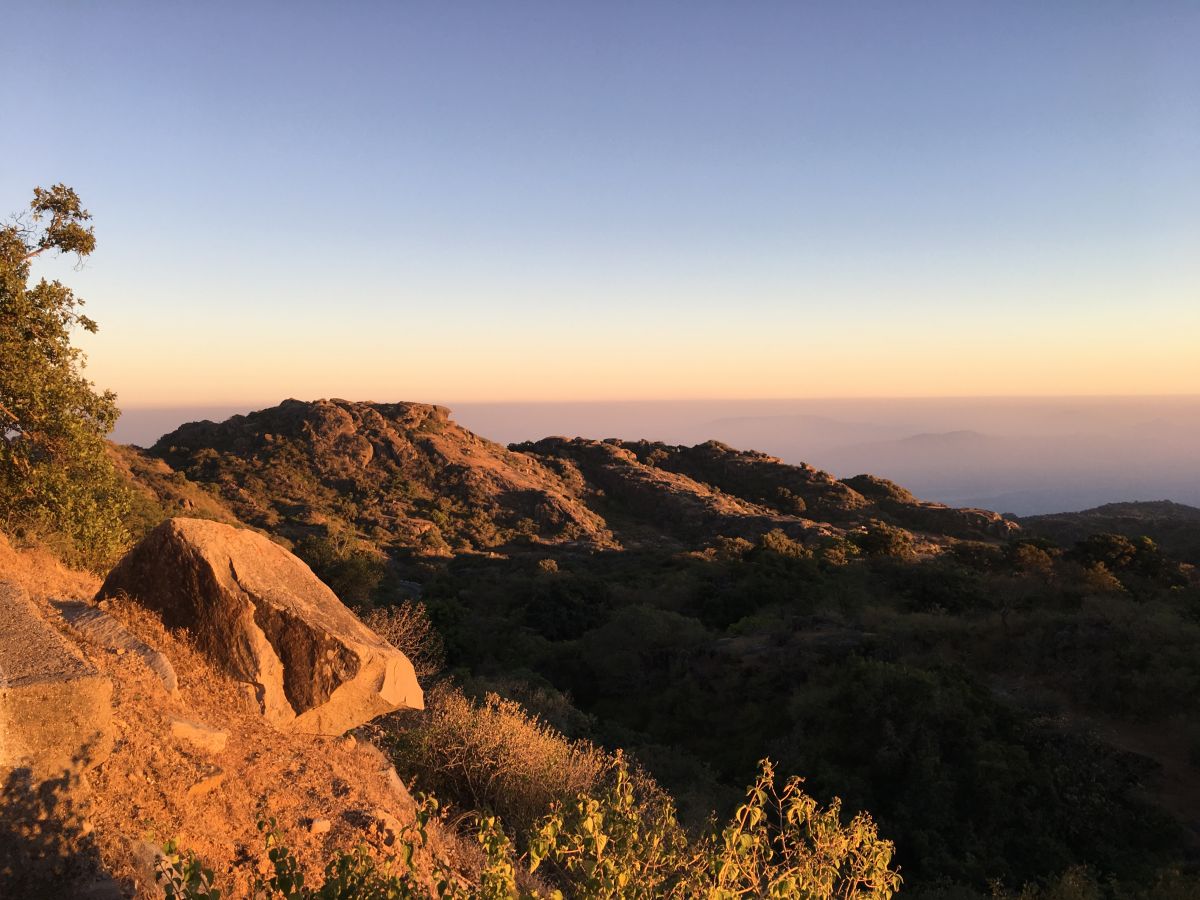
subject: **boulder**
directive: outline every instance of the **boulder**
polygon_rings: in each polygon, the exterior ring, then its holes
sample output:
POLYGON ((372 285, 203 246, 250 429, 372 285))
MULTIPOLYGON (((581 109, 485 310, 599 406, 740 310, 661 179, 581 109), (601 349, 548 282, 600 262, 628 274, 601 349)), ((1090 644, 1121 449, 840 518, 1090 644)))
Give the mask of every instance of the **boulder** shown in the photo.
POLYGON ((160 524, 123 558, 104 581, 97 598, 125 595, 160 613, 167 627, 187 629, 201 651, 237 679, 253 685, 261 712, 277 727, 307 733, 337 735, 382 714, 401 709, 423 709, 423 695, 409 659, 365 626, 300 559, 259 533, 206 520, 175 518, 160 524))
POLYGON ((35 605, 18 585, 0 582, 0 774, 10 775, 16 770, 27 770, 33 781, 56 778, 81 766, 94 765, 106 759, 112 747, 112 685, 78 650, 44 619, 35 605))

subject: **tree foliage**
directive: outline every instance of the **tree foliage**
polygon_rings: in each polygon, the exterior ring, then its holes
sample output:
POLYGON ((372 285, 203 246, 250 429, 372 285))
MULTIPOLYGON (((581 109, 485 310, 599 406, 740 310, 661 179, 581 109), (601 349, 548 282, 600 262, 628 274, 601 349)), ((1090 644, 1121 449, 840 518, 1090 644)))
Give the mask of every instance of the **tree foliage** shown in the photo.
POLYGON ((84 302, 60 281, 41 279, 31 285, 31 262, 43 254, 73 254, 79 262, 94 250, 95 240, 88 213, 75 191, 61 184, 48 189, 36 188, 29 210, 0 228, 0 514, 0 525, 10 532, 30 534, 59 544, 69 561, 100 566, 121 548, 125 538, 121 517, 127 499, 107 454, 104 438, 120 416, 113 392, 99 392, 82 374, 86 357, 70 340, 77 327, 94 334, 98 325, 80 311, 84 302))

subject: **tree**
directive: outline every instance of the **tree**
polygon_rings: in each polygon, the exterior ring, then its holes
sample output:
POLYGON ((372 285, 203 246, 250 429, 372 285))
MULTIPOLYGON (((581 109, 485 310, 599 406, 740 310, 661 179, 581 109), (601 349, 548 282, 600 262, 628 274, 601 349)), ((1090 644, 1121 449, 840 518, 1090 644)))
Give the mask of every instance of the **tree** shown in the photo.
POLYGON ((0 526, 10 533, 32 536, 57 545, 69 562, 95 566, 109 562, 127 539, 122 519, 128 496, 108 457, 105 439, 120 415, 112 391, 100 392, 81 374, 87 358, 70 340, 76 328, 95 333, 97 324, 80 312, 84 302, 61 282, 42 279, 30 286, 32 260, 44 254, 73 254, 79 263, 95 249, 95 239, 89 214, 73 189, 59 183, 49 189, 35 188, 29 212, 18 215, 0 229, 0 526))

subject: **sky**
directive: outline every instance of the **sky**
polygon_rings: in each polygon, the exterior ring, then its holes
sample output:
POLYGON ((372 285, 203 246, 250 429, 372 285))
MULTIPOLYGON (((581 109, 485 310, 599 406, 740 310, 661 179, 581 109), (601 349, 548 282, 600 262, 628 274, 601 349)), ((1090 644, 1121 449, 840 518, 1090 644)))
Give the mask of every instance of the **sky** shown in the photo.
POLYGON ((71 184, 94 214, 99 247, 82 270, 49 261, 38 272, 73 285, 102 329, 82 338, 93 379, 127 406, 272 404, 286 397, 454 402, 926 396, 1200 394, 1200 4, 1193 2, 618 2, 86 3, 7 4, 0 47, 12 103, 0 157, 0 212, 23 208, 35 185, 71 184))

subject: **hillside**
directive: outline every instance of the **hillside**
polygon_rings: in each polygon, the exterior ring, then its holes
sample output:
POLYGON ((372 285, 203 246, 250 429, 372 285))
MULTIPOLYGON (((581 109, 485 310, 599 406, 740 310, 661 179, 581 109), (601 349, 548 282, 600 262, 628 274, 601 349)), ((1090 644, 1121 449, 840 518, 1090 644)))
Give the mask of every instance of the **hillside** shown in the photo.
MULTIPOLYGON (((335 400, 283 405, 222 423, 192 423, 166 436, 148 451, 245 521, 294 546, 345 598, 386 609, 420 596, 444 644, 446 662, 468 696, 513 698, 569 736, 627 750, 674 794, 692 823, 729 807, 763 754, 806 778, 820 800, 843 796, 849 810, 868 810, 896 842, 907 894, 938 897, 938 883, 973 898, 995 879, 1010 888, 1055 881, 1081 865, 1131 885, 1197 859, 1200 743, 1200 632, 1194 615, 1200 587, 1194 568, 1161 547, 1074 532, 1052 539, 992 512, 924 502, 898 484, 867 474, 846 478, 712 441, 689 447, 655 442, 553 437, 503 448, 456 425, 445 409, 417 404, 366 404, 335 400)), ((441 777, 418 765, 407 774, 442 784, 441 777)))
MULTIPOLYGON (((0 533, 0 590, 25 593, 30 609, 95 676, 110 686, 112 712, 105 745, 90 744, 61 771, 6 767, 22 726, 11 721, 11 704, 1 704, 0 725, 13 730, 0 744, 0 771, 5 777, 0 803, 0 893, 15 898, 71 897, 116 898, 160 896, 155 875, 156 861, 169 839, 200 855, 229 896, 251 896, 251 876, 266 869, 268 849, 258 823, 267 815, 274 819, 278 837, 293 850, 297 871, 313 881, 333 854, 360 846, 374 859, 389 859, 391 841, 378 821, 413 824, 414 801, 395 778, 383 753, 365 739, 280 732, 261 716, 238 682, 198 650, 183 631, 166 629, 156 615, 127 599, 92 604, 100 580, 66 568, 42 551, 14 549, 0 533), (104 625, 103 631, 80 630, 68 613, 83 609, 104 625), (136 650, 148 646, 165 659, 171 685, 136 650)), ((428 847, 469 870, 479 865, 477 852, 434 822, 428 847)), ((4 664, 13 647, 0 643, 0 698, 18 690, 4 664)), ((41 706, 43 716, 64 715, 64 730, 54 734, 68 752, 69 712, 41 706)), ((12 639, 16 625, 6 604, 0 604, 3 639, 12 639)))
MULTIPOLYGON (((828 896, 887 900, 901 882, 891 863, 894 850, 864 813, 844 823, 838 809, 813 802, 796 777, 779 784, 765 764, 746 796, 746 811, 706 835, 686 831, 675 818, 670 799, 645 771, 587 741, 570 740, 514 703, 492 695, 476 704, 447 682, 438 686, 428 708, 409 659, 391 640, 415 650, 414 632, 393 616, 370 617, 383 634, 362 623, 293 554, 259 533, 207 519, 175 517, 158 524, 103 580, 67 569, 42 551, 16 550, 0 538, 0 896, 214 900, 225 896, 288 900, 519 900, 603 900, 634 884, 640 896, 743 896, 764 886, 773 896, 791 896, 795 884, 820 883, 828 896), (411 794, 395 769, 398 765, 445 800, 411 794), (580 847, 597 847, 598 860, 581 856, 580 847)), ((409 624, 425 615, 418 606, 407 610, 409 624)))
POLYGON ((211 486, 242 521, 291 539, 350 531, 386 549, 417 549, 434 553, 488 549, 523 538, 546 542, 607 546, 612 540, 603 523, 564 481, 532 458, 506 450, 455 425, 444 408, 417 403, 373 404, 334 400, 305 403, 289 400, 277 407, 219 422, 190 423, 162 437, 150 451, 193 481, 211 486))
MULTIPOLYGON (((1174 875, 1200 865, 1200 622, 1200 577, 1165 538, 1190 534, 1188 508, 1110 509, 1053 534, 1038 521, 1017 523, 991 512, 924 502, 900 485, 868 474, 845 478, 714 441, 693 445, 554 437, 502 447, 459 427, 439 406, 328 401, 286 403, 249 415, 182 426, 148 449, 109 448, 136 500, 128 524, 137 537, 169 515, 247 525, 300 555, 346 602, 419 660, 430 709, 419 720, 387 719, 375 732, 413 788, 436 791, 459 817, 499 809, 519 852, 550 803, 602 785, 621 747, 653 790, 674 794, 684 821, 699 834, 710 813, 729 814, 764 755, 803 777, 818 803, 842 797, 846 814, 868 812, 895 846, 907 896, 939 898, 1046 897, 1111 878, 1116 896, 1176 897, 1174 875), (1089 531, 1130 519, 1165 523, 1162 545, 1089 531)), ((171 801, 141 799, 106 781, 104 791, 152 812, 234 879, 248 852, 209 842, 171 801)), ((326 805, 322 784, 352 780, 324 745, 284 743, 278 753, 311 776, 308 801, 326 805)), ((178 713, 218 722, 234 736, 251 727, 231 694, 193 692, 178 713)), ((143 611, 116 605, 128 628, 186 661, 193 651, 143 611)), ((282 798, 293 819, 286 836, 308 867, 320 859, 296 802, 282 798)), ((239 790, 262 794, 270 779, 295 777, 245 757, 239 790)), ((175 784, 150 742, 130 761, 163 785, 175 784)), ((442 842, 467 867, 479 864, 449 831, 442 842)), ((355 805, 330 832, 337 837, 354 835, 355 805)), ((66 583, 37 595, 81 596, 92 588, 66 583)), ((231 746, 266 746, 262 737, 231 737, 231 746)), ((169 588, 163 609, 174 614, 177 588, 169 588)), ((232 821, 246 833, 244 809, 232 821)))
POLYGON ((861 475, 839 481, 828 473, 806 465, 791 465, 761 452, 737 450, 714 440, 688 448, 647 441, 629 442, 550 438, 533 443, 517 444, 513 448, 547 460, 571 460, 588 480, 637 517, 655 519, 665 529, 691 522, 694 536, 757 535, 778 527, 797 536, 835 535, 876 520, 922 532, 931 537, 1008 538, 1020 529, 1014 524, 989 511, 956 509, 919 500, 904 489, 884 479, 861 475), (699 516, 681 515, 680 503, 696 508, 699 516), (723 510, 719 496, 729 497, 723 510), (710 514, 699 514, 699 507, 709 508, 710 514))
POLYGON ((1107 504, 1083 511, 1024 517, 1018 521, 1032 533, 1042 535, 1061 543, 1067 544, 1082 540, 1092 533, 1111 533, 1133 538, 1145 536, 1153 540, 1166 554, 1200 566, 1200 508, 1164 500, 1153 502, 1127 502, 1107 504))

